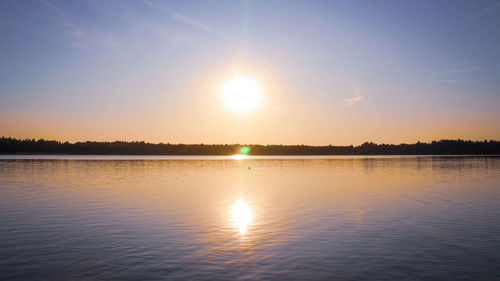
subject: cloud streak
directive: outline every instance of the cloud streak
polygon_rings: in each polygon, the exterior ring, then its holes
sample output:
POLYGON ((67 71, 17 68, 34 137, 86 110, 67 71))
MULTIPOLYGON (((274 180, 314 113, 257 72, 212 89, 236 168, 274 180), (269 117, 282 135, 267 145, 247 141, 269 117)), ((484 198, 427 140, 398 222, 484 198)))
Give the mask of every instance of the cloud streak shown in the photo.
POLYGON ((44 5, 58 14, 63 17, 69 17, 68 13, 66 13, 66 12, 55 5, 47 0, 40 0, 44 5))
POLYGON ((343 100, 345 101, 347 105, 353 105, 359 102, 364 99, 364 97, 360 95, 357 95, 357 96, 353 98, 348 98, 343 100))
POLYGON ((169 11, 173 19, 179 21, 189 24, 202 30, 211 33, 216 33, 212 28, 192 18, 177 12, 169 10, 171 11, 169 11))
POLYGON ((454 84, 473 84, 478 82, 474 80, 470 80, 454 79, 456 80, 450 79, 445 79, 443 80, 442 80, 437 81, 441 83, 454 84))
MULTIPOLYGON (((153 1, 143 0, 144 3, 152 8, 155 8, 161 11, 169 18, 175 21, 181 22, 200 30, 214 35, 227 40, 228 36, 206 24, 192 17, 179 12, 172 9, 164 5, 160 2, 153 1)), ((192 40, 187 38, 183 35, 177 34, 172 34, 171 39, 185 41, 201 49, 203 44, 196 43, 192 40)))
MULTIPOLYGON (((81 3, 86 4, 96 12, 101 13, 106 13, 110 16, 116 17, 120 20, 142 25, 143 29, 150 32, 157 33, 158 37, 172 42, 181 42, 186 43, 197 48, 203 49, 207 47, 196 39, 187 37, 185 33, 178 32, 172 29, 166 24, 143 15, 140 11, 126 3, 117 1, 104 2, 98 1, 86 1, 81 3)), ((86 27, 81 25, 77 14, 72 14, 59 5, 50 0, 40 0, 41 3, 58 15, 65 33, 71 38, 73 46, 79 48, 110 48, 120 46, 119 34, 104 30, 86 27)), ((233 40, 224 33, 197 19, 173 9, 159 1, 149 0, 142 0, 142 2, 147 8, 162 12, 166 18, 185 24, 198 30, 212 35, 217 38, 230 42, 235 42, 242 43, 238 40, 233 40)))
POLYGON ((90 30, 77 28, 73 28, 71 31, 74 40, 73 45, 80 48, 111 48, 116 47, 119 45, 116 39, 108 34, 104 33, 100 31, 90 30))
POLYGON ((481 69, 480 67, 465 67, 461 68, 457 68, 449 70, 447 73, 464 73, 477 71, 481 69))
POLYGON ((345 104, 351 106, 356 104, 364 99, 364 97, 365 96, 361 95, 361 88, 357 83, 353 82, 351 82, 351 84, 354 89, 355 93, 355 97, 351 98, 348 98, 344 99, 345 104))
POLYGON ((48 0, 40 0, 44 5, 54 12, 59 15, 62 27, 69 36, 71 36, 73 46, 79 48, 112 48, 118 46, 118 42, 115 37, 108 33, 100 30, 94 29, 90 29, 75 25, 74 23, 74 17, 72 20, 72 15, 48 0))

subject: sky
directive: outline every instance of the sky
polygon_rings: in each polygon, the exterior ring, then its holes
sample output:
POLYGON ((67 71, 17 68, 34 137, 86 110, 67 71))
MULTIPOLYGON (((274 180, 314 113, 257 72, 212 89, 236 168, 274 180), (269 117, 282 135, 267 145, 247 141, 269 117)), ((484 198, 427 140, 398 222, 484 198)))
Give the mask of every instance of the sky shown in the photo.
POLYGON ((207 143, 347 145, 366 142, 395 143, 452 139, 500 139, 500 1, 162 1, 152 0, 122 1, 2 0, 0 7, 0 136, 23 138, 40 138, 64 141, 112 141, 117 140, 178 143, 207 143), (221 87, 239 74, 257 82, 261 91, 260 105, 244 115, 226 109, 221 98, 221 87))

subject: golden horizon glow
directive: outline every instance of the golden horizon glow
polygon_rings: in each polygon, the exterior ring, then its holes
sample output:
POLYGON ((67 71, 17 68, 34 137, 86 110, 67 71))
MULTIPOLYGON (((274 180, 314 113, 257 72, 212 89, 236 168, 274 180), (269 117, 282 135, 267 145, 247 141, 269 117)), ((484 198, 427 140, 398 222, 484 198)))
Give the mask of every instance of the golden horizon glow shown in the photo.
POLYGON ((259 105, 261 98, 261 90, 259 85, 256 80, 247 77, 245 76, 239 75, 234 78, 223 85, 221 91, 222 96, 222 100, 226 108, 235 112, 239 114, 245 114, 254 109, 259 105))
POLYGON ((251 208, 247 201, 244 200, 240 198, 237 201, 231 208, 230 215, 231 213, 231 220, 234 225, 238 230, 240 234, 245 234, 251 222, 253 217, 253 213, 251 208))

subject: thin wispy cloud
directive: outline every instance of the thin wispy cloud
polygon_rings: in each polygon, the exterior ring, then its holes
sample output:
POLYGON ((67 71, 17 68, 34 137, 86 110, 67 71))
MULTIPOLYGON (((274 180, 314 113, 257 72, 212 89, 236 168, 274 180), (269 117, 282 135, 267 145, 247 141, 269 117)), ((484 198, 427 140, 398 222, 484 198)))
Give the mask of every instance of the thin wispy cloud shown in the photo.
POLYGON ((471 65, 464 64, 462 65, 458 65, 448 70, 443 73, 445 79, 436 80, 435 83, 454 84, 473 84, 478 82, 474 79, 466 78, 472 76, 474 72, 481 71, 482 67, 471 65))
MULTIPOLYGON (((154 1, 143 0, 143 3, 148 6, 163 12, 167 17, 175 21, 178 21, 189 25, 205 32, 210 33, 216 35, 219 37, 227 38, 224 34, 218 31, 206 24, 192 17, 179 12, 172 9, 166 6, 161 3, 154 1)), ((193 40, 185 37, 185 35, 168 31, 166 35, 172 40, 177 41, 181 41, 186 42, 198 48, 202 48, 203 44, 196 42, 193 40)), ((142 16, 136 11, 128 7, 124 6, 125 9, 136 16, 144 22, 147 22, 151 26, 156 29, 161 31, 161 33, 165 33, 166 28, 164 25, 152 22, 152 21, 142 16)))
POLYGON ((72 39, 72 46, 79 48, 112 48, 118 46, 118 42, 114 36, 107 32, 101 30, 95 29, 90 29, 85 27, 79 26, 74 24, 74 20, 71 14, 64 10, 63 8, 59 7, 52 2, 48 0, 40 0, 44 5, 57 14, 58 14, 60 18, 61 26, 72 39))
POLYGON ((202 23, 192 18, 177 12, 170 10, 170 13, 173 19, 176 20, 189 24, 210 33, 215 33, 215 31, 211 28, 205 24, 202 23))
POLYGON ((42 3, 47 7, 58 14, 63 17, 69 17, 69 14, 67 12, 53 4, 53 3, 47 0, 40 0, 41 2, 42 3))
POLYGON ((364 97, 365 96, 361 95, 361 87, 356 83, 351 81, 350 83, 354 89, 355 95, 355 97, 343 99, 346 104, 347 105, 351 106, 356 104, 364 99, 364 97))
POLYGON ((149 19, 141 15, 140 13, 133 9, 125 5, 120 5, 119 7, 126 11, 129 16, 139 21, 143 24, 150 25, 154 25, 156 24, 149 19))
POLYGON ((71 32, 74 40, 73 45, 80 48, 111 48, 116 47, 119 45, 117 40, 114 37, 100 31, 96 31, 84 29, 73 28, 71 32))
POLYGON ((470 80, 454 79, 444 79, 442 80, 441 80, 436 81, 440 83, 453 84, 473 84, 478 82, 474 80, 470 80))
MULTIPOLYGON (((158 37, 171 42, 180 42, 185 43, 198 48, 202 48, 202 45, 172 30, 163 24, 154 21, 144 16, 136 10, 124 4, 116 3, 115 6, 120 12, 119 17, 126 22, 130 22, 134 25, 139 25, 145 31, 152 32, 158 35, 158 37)), ((143 1, 144 4, 150 7, 153 7, 154 3, 147 1, 143 1)))
POLYGON ((164 5, 163 3, 155 1, 150 1, 144 0, 147 1, 147 5, 151 5, 151 7, 154 7, 162 11, 170 18, 176 21, 184 23, 200 30, 211 34, 215 36, 219 39, 221 39, 231 43, 237 42, 237 43, 241 44, 241 40, 232 38, 225 33, 189 15, 187 15, 164 5))
MULTIPOLYGON (((163 24, 154 21, 144 16, 136 10, 122 2, 109 2, 105 3, 88 1, 89 2, 81 2, 99 13, 109 12, 113 16, 121 20, 125 20, 134 24, 140 24, 144 29, 157 34, 159 37, 171 42, 182 42, 201 49, 203 45, 197 42, 188 38, 182 34, 173 31, 163 24)), ((54 12, 60 17, 61 25, 67 35, 71 36, 73 46, 79 48, 112 48, 120 45, 117 35, 100 29, 94 29, 75 24, 78 20, 71 14, 49 0, 40 0, 43 4, 54 12)), ((180 13, 167 8, 160 4, 154 3, 150 1, 144 0, 143 3, 152 8, 159 8, 165 12, 169 19, 183 22, 209 33, 218 34, 215 30, 204 24, 192 18, 180 13)))
POLYGON ((481 69, 480 67, 460 67, 452 69, 448 71, 446 72, 448 73, 462 73, 473 72, 477 71, 481 69))
POLYGON ((152 2, 145 0, 143 0, 143 4, 144 3, 147 5, 152 7, 153 6, 152 2))
POLYGON ((360 95, 357 96, 353 98, 348 98, 343 100, 348 104, 346 105, 353 105, 359 102, 364 99, 364 97, 360 95))

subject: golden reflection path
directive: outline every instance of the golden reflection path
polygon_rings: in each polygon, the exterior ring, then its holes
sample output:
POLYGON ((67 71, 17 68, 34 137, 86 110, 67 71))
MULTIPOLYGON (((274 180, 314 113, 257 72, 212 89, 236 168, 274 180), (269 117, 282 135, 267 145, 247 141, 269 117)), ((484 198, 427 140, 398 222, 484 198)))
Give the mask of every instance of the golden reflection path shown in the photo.
POLYGON ((251 208, 248 202, 240 198, 231 207, 230 213, 231 217, 231 221, 240 234, 245 234, 251 222, 253 217, 253 213, 251 208))

